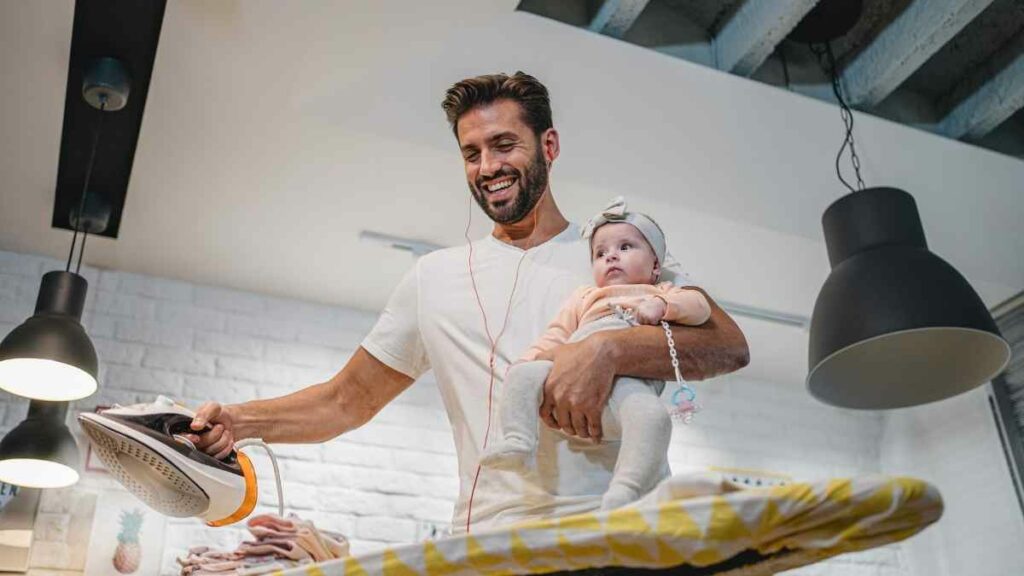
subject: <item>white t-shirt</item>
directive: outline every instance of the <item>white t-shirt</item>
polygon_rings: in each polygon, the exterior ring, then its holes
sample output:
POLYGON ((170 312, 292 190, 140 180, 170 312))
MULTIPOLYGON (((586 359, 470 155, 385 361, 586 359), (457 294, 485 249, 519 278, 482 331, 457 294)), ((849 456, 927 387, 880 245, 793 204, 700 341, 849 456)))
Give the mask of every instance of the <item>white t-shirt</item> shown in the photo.
MULTIPOLYGON (((489 344, 481 311, 475 298, 468 265, 469 245, 434 251, 420 258, 399 284, 362 347, 386 365, 415 379, 432 368, 453 430, 459 466, 460 491, 453 518, 453 529, 464 531, 469 500, 488 423, 489 344)), ((598 446, 540 425, 536 471, 526 476, 485 468, 481 470, 472 502, 472 525, 473 529, 548 516, 580 513, 597 509, 611 478, 619 443, 606 431, 606 441, 598 446)), ((529 249, 522 262, 507 324, 499 340, 495 356, 490 433, 492 442, 497 431, 498 405, 506 370, 540 335, 576 287, 592 283, 588 241, 580 237, 580 227, 571 223, 567 229, 543 244, 529 249)), ((497 338, 502 328, 522 250, 489 236, 472 243, 473 272, 491 336, 497 338)), ((661 277, 681 285, 690 285, 689 279, 669 255, 661 277)))

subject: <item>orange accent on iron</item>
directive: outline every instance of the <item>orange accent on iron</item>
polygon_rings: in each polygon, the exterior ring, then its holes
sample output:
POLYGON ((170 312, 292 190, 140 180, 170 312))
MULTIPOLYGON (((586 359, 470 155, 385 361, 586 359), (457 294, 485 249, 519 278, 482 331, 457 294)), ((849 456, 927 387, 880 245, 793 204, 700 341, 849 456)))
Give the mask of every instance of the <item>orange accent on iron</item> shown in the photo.
POLYGON ((241 504, 237 510, 227 517, 219 520, 207 522, 207 525, 213 527, 219 527, 235 523, 247 517, 253 510, 257 504, 258 496, 258 490, 256 476, 251 462, 247 456, 241 452, 236 452, 236 458, 242 470, 246 485, 244 498, 241 504))

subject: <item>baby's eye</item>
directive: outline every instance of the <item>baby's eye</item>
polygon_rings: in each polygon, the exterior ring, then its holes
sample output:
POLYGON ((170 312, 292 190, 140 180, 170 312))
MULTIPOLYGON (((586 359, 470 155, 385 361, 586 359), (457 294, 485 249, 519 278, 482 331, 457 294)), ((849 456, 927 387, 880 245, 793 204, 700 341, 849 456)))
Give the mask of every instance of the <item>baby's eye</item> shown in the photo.
POLYGON ((630 243, 626 242, 628 243, 623 243, 620 248, 622 250, 627 250, 631 248, 632 247, 630 243))

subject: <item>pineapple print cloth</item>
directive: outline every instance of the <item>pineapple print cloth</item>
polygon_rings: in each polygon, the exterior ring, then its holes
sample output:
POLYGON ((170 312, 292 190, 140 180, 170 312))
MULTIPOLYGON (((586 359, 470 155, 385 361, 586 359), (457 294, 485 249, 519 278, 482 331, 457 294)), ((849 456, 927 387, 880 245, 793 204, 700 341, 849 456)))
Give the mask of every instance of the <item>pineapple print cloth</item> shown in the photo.
POLYGON ((907 477, 869 476, 756 488, 732 482, 724 474, 703 472, 669 477, 641 501, 621 509, 523 523, 496 530, 476 532, 423 543, 391 547, 378 552, 300 567, 276 573, 282 576, 457 575, 539 574, 606 567, 667 568, 688 564, 685 574, 727 574, 731 576, 771 574, 849 552, 863 550, 908 538, 939 518, 943 508, 939 492, 927 482, 907 477))
POLYGON ((120 518, 120 531, 117 537, 118 543, 112 562, 116 570, 123 574, 129 574, 137 571, 141 563, 141 548, 139 542, 139 535, 144 519, 144 513, 137 509, 132 511, 122 511, 120 518))

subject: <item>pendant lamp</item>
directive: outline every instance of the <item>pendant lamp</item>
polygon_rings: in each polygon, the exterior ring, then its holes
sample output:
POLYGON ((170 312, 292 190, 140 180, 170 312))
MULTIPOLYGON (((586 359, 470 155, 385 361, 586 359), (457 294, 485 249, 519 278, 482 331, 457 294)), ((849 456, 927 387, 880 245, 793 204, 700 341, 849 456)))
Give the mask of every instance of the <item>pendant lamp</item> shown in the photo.
POLYGON ((868 188, 850 193, 833 203, 824 213, 823 224, 826 244, 832 270, 818 296, 811 319, 807 385, 812 395, 829 404, 850 408, 879 409, 911 406, 941 400, 972 389, 994 378, 1009 362, 1010 347, 1000 334, 987 308, 968 282, 957 270, 928 249, 916 205, 910 193, 894 188, 868 188))
POLYGON ((119 61, 111 58, 100 58, 93 61, 83 76, 83 98, 93 107, 99 110, 78 210, 71 215, 74 233, 65 271, 50 271, 43 276, 34 315, 16 328, 0 342, 0 389, 28 398, 50 401, 69 401, 89 396, 96 390, 98 362, 94 346, 80 323, 88 286, 87 281, 78 274, 90 226, 100 221, 85 212, 89 185, 105 114, 123 108, 127 103, 130 82, 127 72, 119 61), (79 233, 82 237, 76 270, 72 273, 71 265, 79 233))
POLYGON ((860 4, 826 0, 812 10, 790 38, 809 43, 831 83, 845 126, 845 137, 836 158, 836 174, 849 193, 830 204, 823 216, 824 236, 832 270, 817 298, 811 320, 809 340, 809 372, 806 383, 811 395, 828 404, 853 409, 886 409, 913 406, 948 398, 982 385, 1002 371, 1010 359, 1010 349, 979 296, 958 271, 928 249, 916 204, 909 192, 889 187, 865 188, 853 137, 853 115, 845 99, 830 42, 853 27, 860 13, 860 4), (839 162, 847 150, 856 178, 856 188, 843 177, 839 162))
POLYGON ((43 276, 34 315, 10 332, 0 345, 0 388, 19 396, 48 401, 67 401, 89 396, 97 389, 98 361, 94 346, 80 323, 87 290, 87 281, 76 273, 64 271, 50 271, 43 276))
POLYGON ((129 77, 123 65, 113 58, 101 58, 92 62, 84 74, 82 96, 91 106, 99 110, 77 212, 71 215, 74 232, 65 271, 50 271, 43 276, 34 315, 17 327, 0 342, 0 388, 31 399, 27 417, 0 441, 0 480, 15 485, 39 488, 53 488, 77 483, 80 457, 76 443, 65 423, 68 401, 90 396, 97 388, 98 361, 94 346, 80 323, 87 292, 87 282, 79 273, 88 233, 101 231, 104 216, 86 213, 89 184, 106 113, 121 109, 127 104, 129 77), (70 271, 79 233, 82 237, 75 272, 70 271))
POLYGON ((34 488, 59 488, 75 484, 79 478, 79 451, 72 435, 65 423, 68 406, 67 402, 51 402, 32 400, 26 418, 0 441, 0 481, 19 486, 34 488))

